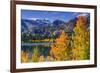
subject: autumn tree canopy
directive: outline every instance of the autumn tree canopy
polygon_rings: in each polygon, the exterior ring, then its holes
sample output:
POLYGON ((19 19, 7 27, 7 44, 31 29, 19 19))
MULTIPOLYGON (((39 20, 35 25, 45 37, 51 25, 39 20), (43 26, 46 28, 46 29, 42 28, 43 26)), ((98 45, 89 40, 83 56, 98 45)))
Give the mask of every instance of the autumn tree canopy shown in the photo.
POLYGON ((60 61, 61 60, 67 60, 68 56, 67 51, 69 42, 68 44, 68 35, 63 31, 62 31, 59 37, 55 39, 55 44, 51 46, 51 50, 50 53, 55 59, 56 60, 60 61))
POLYGON ((38 62, 39 61, 40 53, 38 48, 37 47, 33 50, 32 59, 33 62, 38 62))
POLYGON ((87 28, 87 18, 84 16, 79 16, 76 23, 76 27, 73 29, 74 33, 74 35, 72 37, 73 41, 72 54, 72 58, 75 60, 82 60, 89 59, 89 53, 90 43, 90 39, 89 41, 90 37, 90 34, 88 29, 87 28))

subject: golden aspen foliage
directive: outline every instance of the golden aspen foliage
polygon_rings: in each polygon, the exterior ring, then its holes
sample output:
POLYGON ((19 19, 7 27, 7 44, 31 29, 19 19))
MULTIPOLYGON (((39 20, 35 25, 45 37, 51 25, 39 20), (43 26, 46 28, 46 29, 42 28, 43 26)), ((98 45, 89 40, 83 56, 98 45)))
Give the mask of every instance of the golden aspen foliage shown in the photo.
POLYGON ((90 39, 89 41, 90 37, 90 33, 88 29, 87 28, 87 17, 83 16, 79 16, 76 23, 76 27, 74 27, 73 32, 74 30, 74 35, 72 37, 73 41, 72 54, 72 59, 75 60, 82 60, 89 59, 89 53, 90 49, 89 51, 90 47, 90 39))
POLYGON ((39 62, 44 62, 45 61, 45 57, 44 56, 40 56, 39 58, 39 62))
POLYGON ((21 53, 21 62, 28 62, 28 53, 27 53, 22 50, 21 53))
POLYGON ((54 61, 54 58, 51 56, 47 56, 47 61, 54 61))
POLYGON ((63 60, 67 60, 68 58, 67 50, 68 48, 68 35, 64 32, 66 31, 62 31, 59 37, 55 39, 55 44, 51 46, 51 51, 50 52, 51 56, 53 56, 55 60, 59 61, 63 60))
POLYGON ((39 60, 40 53, 38 49, 39 48, 35 48, 33 51, 32 58, 33 63, 34 62, 38 62, 39 60))

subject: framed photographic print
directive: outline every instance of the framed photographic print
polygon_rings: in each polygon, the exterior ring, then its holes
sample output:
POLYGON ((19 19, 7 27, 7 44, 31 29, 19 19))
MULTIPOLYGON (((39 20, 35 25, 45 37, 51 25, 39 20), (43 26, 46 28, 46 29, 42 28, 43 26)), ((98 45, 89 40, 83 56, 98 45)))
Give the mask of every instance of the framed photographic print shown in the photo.
POLYGON ((97 7, 92 5, 83 5, 71 4, 53 3, 41 2, 21 1, 11 1, 11 72, 21 72, 34 71, 51 70, 68 69, 83 68, 96 67, 97 65, 97 19, 97 7))

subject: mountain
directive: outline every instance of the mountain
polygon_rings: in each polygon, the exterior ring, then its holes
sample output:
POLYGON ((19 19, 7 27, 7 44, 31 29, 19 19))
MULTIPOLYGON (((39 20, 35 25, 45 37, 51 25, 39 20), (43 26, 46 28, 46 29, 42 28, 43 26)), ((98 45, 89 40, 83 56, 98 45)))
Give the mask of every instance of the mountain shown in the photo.
MULTIPOLYGON (((59 30, 63 30, 67 32, 69 36, 70 35, 73 33, 73 29, 76 25, 75 26, 77 19, 77 17, 76 17, 72 19, 67 22, 66 22, 62 20, 58 20, 60 19, 55 20, 52 22, 48 21, 50 20, 44 19, 34 19, 36 20, 32 19, 21 19, 21 31, 22 35, 25 34, 32 34, 32 38, 39 38, 37 37, 42 38, 52 38, 52 37, 56 38, 58 35, 59 37, 59 35, 61 31, 59 30)), ((90 20, 90 18, 88 15, 87 18, 87 28, 89 31, 90 27, 89 29, 90 25, 90 21, 89 23, 90 20)))
POLYGON ((57 26, 64 25, 66 23, 64 21, 60 20, 57 20, 53 21, 53 26, 57 26))
POLYGON ((75 19, 72 19, 66 23, 66 31, 69 32, 73 32, 73 27, 74 29, 77 19, 78 18, 73 18, 75 19))
POLYGON ((58 19, 53 21, 52 24, 49 20, 43 19, 35 19, 37 20, 23 19, 21 21, 21 29, 22 35, 23 33, 27 33, 30 34, 28 33, 34 34, 38 34, 42 36, 45 36, 49 37, 55 35, 53 36, 56 36, 60 34, 60 31, 58 30, 65 30, 66 31, 67 29, 67 32, 72 32, 76 22, 76 18, 69 21, 70 22, 65 22, 61 20, 58 19), (49 35, 51 36, 46 36, 48 35, 49 35), (52 33, 53 35, 51 35, 52 33))
POLYGON ((32 32, 36 29, 40 27, 45 27, 50 25, 52 23, 50 21, 45 19, 41 20, 42 19, 33 20, 25 19, 21 19, 21 29, 22 33, 25 33, 32 32))

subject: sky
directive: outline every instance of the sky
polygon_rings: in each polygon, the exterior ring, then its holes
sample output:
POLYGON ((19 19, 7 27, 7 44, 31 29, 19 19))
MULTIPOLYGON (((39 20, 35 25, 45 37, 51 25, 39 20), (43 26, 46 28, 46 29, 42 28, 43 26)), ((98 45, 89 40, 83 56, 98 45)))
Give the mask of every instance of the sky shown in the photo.
POLYGON ((66 22, 69 21, 69 20, 74 18, 81 14, 89 14, 87 13, 73 12, 68 12, 54 11, 46 11, 32 10, 21 10, 21 18, 26 19, 47 19, 51 21, 52 22, 55 20, 60 19, 58 20, 62 20, 66 22))

